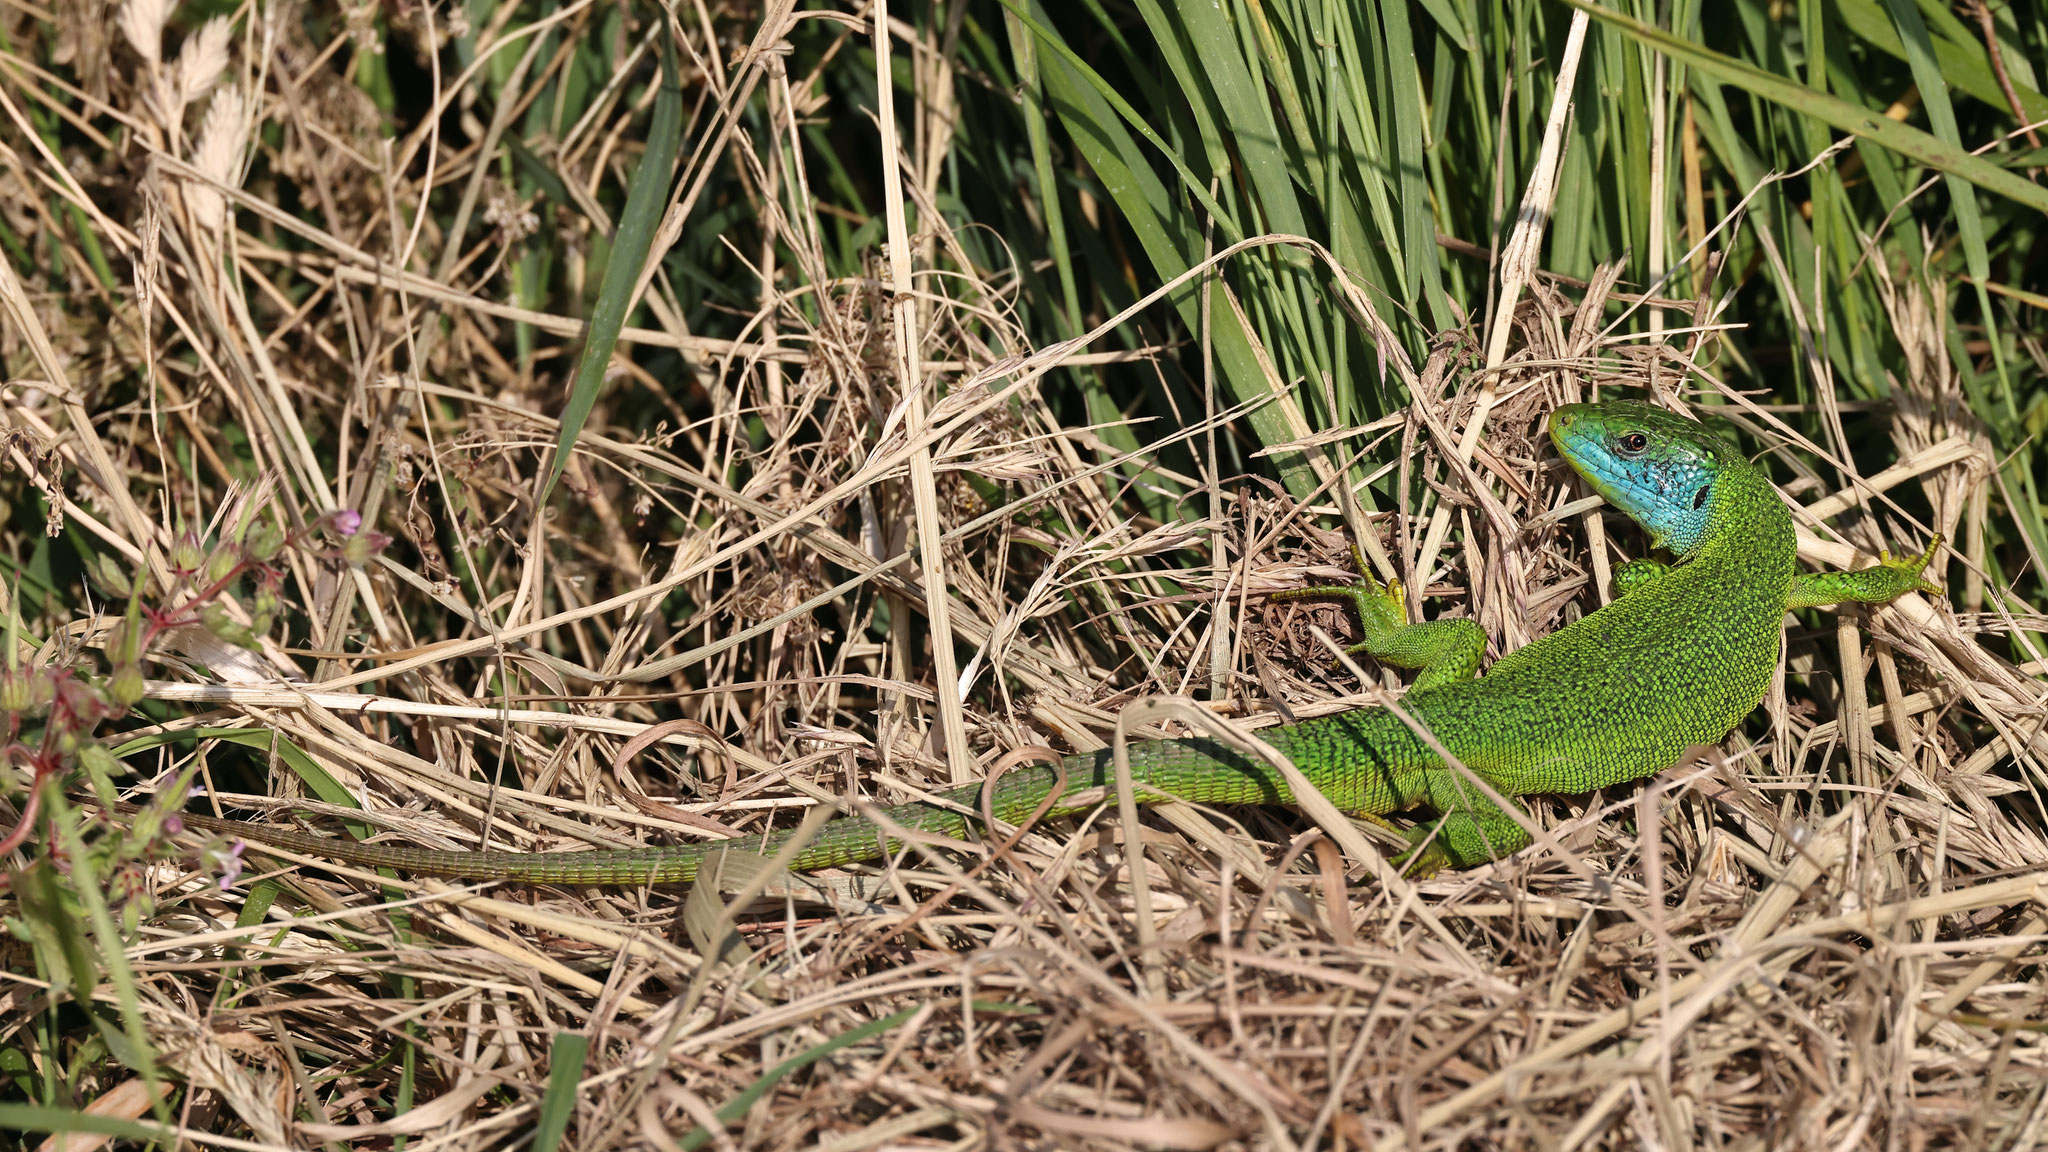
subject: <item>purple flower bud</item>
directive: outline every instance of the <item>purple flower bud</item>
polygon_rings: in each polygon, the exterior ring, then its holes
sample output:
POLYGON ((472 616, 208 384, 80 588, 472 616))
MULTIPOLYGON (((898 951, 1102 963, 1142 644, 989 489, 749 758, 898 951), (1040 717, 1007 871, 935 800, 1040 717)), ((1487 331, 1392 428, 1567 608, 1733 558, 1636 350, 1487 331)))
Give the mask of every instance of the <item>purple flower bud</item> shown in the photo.
POLYGON ((331 514, 330 522, 335 532, 344 537, 355 535, 360 529, 362 524, 361 512, 351 509, 341 509, 331 514))

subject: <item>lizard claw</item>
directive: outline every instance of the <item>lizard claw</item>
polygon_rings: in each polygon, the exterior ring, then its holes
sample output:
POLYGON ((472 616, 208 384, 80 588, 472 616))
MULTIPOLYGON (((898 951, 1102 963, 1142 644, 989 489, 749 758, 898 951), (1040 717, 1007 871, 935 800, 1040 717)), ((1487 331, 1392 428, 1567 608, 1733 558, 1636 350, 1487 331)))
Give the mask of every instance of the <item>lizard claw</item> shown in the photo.
MULTIPOLYGON (((1398 578, 1391 578, 1383 584, 1372 575, 1372 570, 1354 545, 1353 553, 1358 565, 1359 577, 1352 584, 1312 585, 1269 593, 1270 600, 1315 599, 1349 601, 1359 618, 1361 626, 1368 635, 1380 634, 1407 624, 1405 590, 1398 578)), ((1365 650, 1360 646, 1352 651, 1365 650)))
POLYGON ((1899 570, 1911 577, 1915 590, 1940 595, 1941 587, 1923 578, 1922 573, 1933 561, 1945 538, 1943 534, 1937 532, 1924 552, 1895 558, 1886 550, 1881 550, 1879 556, 1880 566, 1899 570))

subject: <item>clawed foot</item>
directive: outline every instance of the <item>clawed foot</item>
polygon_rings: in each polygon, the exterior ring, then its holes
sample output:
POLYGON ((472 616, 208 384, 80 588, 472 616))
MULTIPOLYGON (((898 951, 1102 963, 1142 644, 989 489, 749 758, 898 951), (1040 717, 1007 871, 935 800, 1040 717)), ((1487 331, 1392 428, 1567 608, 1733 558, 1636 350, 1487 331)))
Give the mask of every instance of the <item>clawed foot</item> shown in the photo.
MULTIPOLYGON (((1391 578, 1383 584, 1375 579, 1360 550, 1354 544, 1352 554, 1360 577, 1352 584, 1310 586, 1273 592, 1269 598, 1278 600, 1331 599, 1349 601, 1353 606, 1367 635, 1399 627, 1406 623, 1406 605, 1405 590, 1398 578, 1391 578)), ((1352 651, 1365 651, 1365 645, 1358 645, 1352 651)))
POLYGON ((1471 619, 1451 619, 1409 624, 1405 591, 1398 579, 1381 584, 1372 578, 1367 565, 1354 546, 1353 552, 1362 576, 1356 584, 1302 588, 1272 594, 1277 599, 1319 598, 1349 600, 1359 617, 1361 641, 1346 648, 1347 654, 1367 654, 1386 664, 1419 671, 1410 691, 1418 692, 1474 677, 1486 647, 1486 636, 1471 619))
POLYGON ((1878 567, 1897 570, 1905 574, 1911 586, 1901 591, 1918 591, 1938 595, 1942 594, 1942 588, 1926 579, 1921 575, 1931 563, 1944 542, 1944 534, 1936 533, 1926 550, 1918 555, 1895 558, 1886 550, 1880 550, 1878 567))
POLYGON ((1804 574, 1796 578, 1789 592, 1787 606, 1794 609, 1847 602, 1884 604, 1913 591, 1941 595, 1941 588, 1921 575, 1943 544, 1943 537, 1937 534, 1924 553, 1895 559, 1888 551, 1880 552, 1878 564, 1850 572, 1804 574))
POLYGON ((1435 843, 1425 846, 1414 847, 1395 857, 1391 862, 1402 877, 1409 880, 1427 880, 1450 866, 1450 859, 1435 843))
POLYGON ((1405 843, 1407 848, 1392 855, 1390 861, 1398 875, 1411 880, 1427 879, 1449 867, 1451 863, 1439 840, 1431 835, 1432 827, 1429 823, 1417 828, 1402 828, 1378 813, 1352 812, 1353 818, 1369 823, 1382 830, 1396 843, 1405 843))

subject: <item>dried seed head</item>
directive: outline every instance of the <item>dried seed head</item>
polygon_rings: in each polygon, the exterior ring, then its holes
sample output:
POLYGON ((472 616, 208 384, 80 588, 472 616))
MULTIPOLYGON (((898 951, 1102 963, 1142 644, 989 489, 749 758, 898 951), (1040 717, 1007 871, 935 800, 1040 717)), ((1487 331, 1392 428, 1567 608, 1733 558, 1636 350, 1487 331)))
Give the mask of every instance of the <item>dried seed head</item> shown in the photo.
MULTIPOLYGON (((231 188, 239 187, 246 128, 244 122, 245 102, 239 87, 231 85, 216 91, 208 108, 193 157, 193 167, 208 181, 231 188)), ((193 181, 186 184, 187 197, 195 220, 203 227, 218 231, 227 225, 226 201, 222 194, 208 183, 193 181)))
POLYGON ((187 106, 211 90, 220 79, 228 64, 232 30, 231 20, 224 16, 216 16, 201 27, 197 33, 188 38, 180 52, 176 65, 177 87, 180 108, 187 106))
POLYGON ((128 0, 120 12, 118 23, 124 34, 136 51, 153 68, 161 64, 161 46, 163 31, 175 0, 128 0))

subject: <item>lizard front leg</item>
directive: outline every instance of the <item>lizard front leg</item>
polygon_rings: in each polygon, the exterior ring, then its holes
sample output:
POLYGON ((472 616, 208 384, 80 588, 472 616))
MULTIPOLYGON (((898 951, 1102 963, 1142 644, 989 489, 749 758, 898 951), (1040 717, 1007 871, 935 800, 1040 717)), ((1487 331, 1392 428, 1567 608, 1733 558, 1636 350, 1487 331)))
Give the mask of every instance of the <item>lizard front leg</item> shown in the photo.
POLYGON ((1919 575, 1931 562, 1944 539, 1938 533, 1924 553, 1895 559, 1889 552, 1881 552, 1877 565, 1850 572, 1807 573, 1795 577, 1787 599, 1788 609, 1821 606, 1845 602, 1887 603, 1906 593, 1917 591, 1939 594, 1942 589, 1919 575))
POLYGON ((1486 646, 1486 636, 1474 620, 1458 619, 1419 623, 1407 622, 1404 592, 1397 578, 1382 585, 1372 578, 1362 556, 1354 546, 1353 553, 1362 576, 1355 584, 1308 587, 1271 593, 1271 599, 1336 599, 1350 602, 1361 624, 1362 641, 1345 649, 1349 653, 1365 653, 1387 664, 1418 671, 1412 692, 1474 678, 1486 646))
POLYGON ((1613 571, 1613 580, 1616 600, 1645 586, 1671 571, 1671 567, 1663 562, 1648 558, 1638 558, 1624 563, 1613 571))

